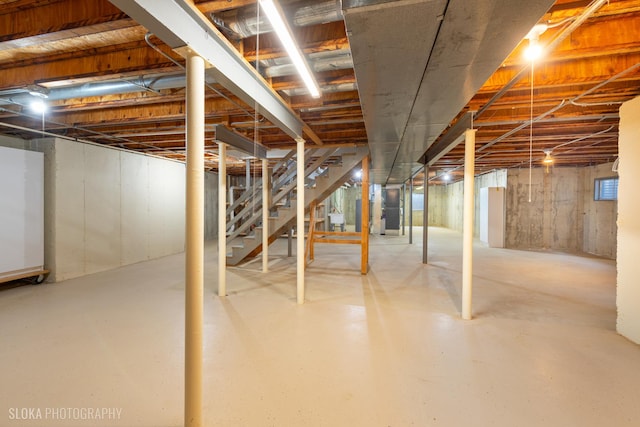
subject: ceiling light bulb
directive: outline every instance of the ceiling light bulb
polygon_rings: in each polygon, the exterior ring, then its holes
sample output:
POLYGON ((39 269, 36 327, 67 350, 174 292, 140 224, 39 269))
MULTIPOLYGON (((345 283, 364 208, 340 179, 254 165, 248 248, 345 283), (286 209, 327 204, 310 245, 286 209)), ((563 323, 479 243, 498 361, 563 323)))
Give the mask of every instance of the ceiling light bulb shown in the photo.
POLYGON ((34 100, 30 105, 31 110, 37 113, 42 114, 47 111, 47 107, 46 105, 42 100, 38 99, 39 100, 34 100))
POLYGON ((444 173, 442 177, 444 181, 449 181, 451 177, 450 177, 449 173, 444 173))
POLYGON ((538 43, 537 39, 529 39, 529 46, 525 49, 524 54, 525 58, 529 61, 533 62, 542 57, 543 51, 542 46, 538 43))
POLYGON ((551 164, 555 161, 554 160, 551 156, 551 151, 545 151, 545 158, 543 159, 543 163, 549 165, 547 164, 551 164))

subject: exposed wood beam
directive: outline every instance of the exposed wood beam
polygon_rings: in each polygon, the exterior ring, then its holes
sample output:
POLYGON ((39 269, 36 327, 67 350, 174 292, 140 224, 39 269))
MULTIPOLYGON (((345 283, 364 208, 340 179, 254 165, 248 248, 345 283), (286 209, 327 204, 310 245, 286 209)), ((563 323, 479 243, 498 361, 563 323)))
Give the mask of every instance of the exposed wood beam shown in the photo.
POLYGON ((175 65, 143 42, 135 42, 125 45, 112 46, 96 51, 71 53, 64 56, 74 56, 70 58, 48 58, 37 61, 30 61, 22 65, 4 69, 0 69, 0 88, 18 88, 35 83, 44 83, 50 81, 69 80, 80 79, 85 77, 108 76, 112 77, 119 74, 141 72, 148 73, 152 70, 156 70, 169 67, 175 71, 175 65), (127 54, 123 55, 124 50, 127 54))
POLYGON ((50 33, 75 29, 126 18, 125 14, 106 0, 94 0, 90 1, 75 2, 71 8, 68 2, 45 2, 34 5, 30 2, 19 9, 14 5, 12 12, 0 14, 0 42, 19 39, 50 33))

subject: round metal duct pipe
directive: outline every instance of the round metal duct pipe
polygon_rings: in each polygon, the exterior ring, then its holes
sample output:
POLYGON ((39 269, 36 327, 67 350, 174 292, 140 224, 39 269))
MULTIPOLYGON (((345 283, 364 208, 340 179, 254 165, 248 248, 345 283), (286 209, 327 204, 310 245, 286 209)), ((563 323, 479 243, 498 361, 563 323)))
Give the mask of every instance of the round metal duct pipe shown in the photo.
MULTIPOLYGON (((237 39, 246 38, 261 33, 271 32, 272 28, 265 16, 256 12, 256 6, 251 6, 240 10, 236 10, 214 14, 210 14, 210 18, 215 25, 224 33, 228 36, 237 39)), ((311 0, 286 5, 294 9, 288 12, 291 20, 295 26, 306 26, 338 21, 342 20, 343 18, 340 0, 331 0, 319 2, 311 0)))

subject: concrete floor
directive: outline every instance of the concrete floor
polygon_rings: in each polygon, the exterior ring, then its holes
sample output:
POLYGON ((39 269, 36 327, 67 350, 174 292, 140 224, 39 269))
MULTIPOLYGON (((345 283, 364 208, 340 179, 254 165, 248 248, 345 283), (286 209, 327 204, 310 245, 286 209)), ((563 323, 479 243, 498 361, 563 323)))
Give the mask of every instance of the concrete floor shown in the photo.
MULTIPOLYGON (((460 320, 461 235, 450 230, 430 228, 430 265, 421 265, 421 229, 414 230, 414 244, 409 246, 407 236, 372 236, 370 274, 360 276, 358 246, 317 245, 317 259, 307 270, 307 304, 295 304, 295 258, 286 259, 286 240, 280 240, 271 251, 271 273, 261 274, 259 262, 228 270, 228 298, 216 297, 216 249, 211 243, 206 253, 204 415, 207 426, 640 426, 640 407, 636 393, 640 384, 640 347, 615 333, 615 262, 571 255, 483 248, 475 244, 474 321, 460 320)), ((183 424, 183 258, 180 254, 56 284, 17 287, 0 292, 0 426, 179 426, 183 424), (119 416, 97 422, 72 419, 74 408, 118 408, 119 416), (55 418, 51 408, 70 408, 66 419, 55 418)))

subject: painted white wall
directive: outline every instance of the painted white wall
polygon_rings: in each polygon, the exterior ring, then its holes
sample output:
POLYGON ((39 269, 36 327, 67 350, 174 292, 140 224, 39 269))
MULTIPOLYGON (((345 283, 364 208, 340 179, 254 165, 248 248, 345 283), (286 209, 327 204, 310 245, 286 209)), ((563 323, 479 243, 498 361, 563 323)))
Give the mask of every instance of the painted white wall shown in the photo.
MULTIPOLYGON (((12 138, 0 138, 0 145, 45 152, 45 267, 52 271, 48 281, 59 281, 184 251, 185 215, 185 167, 182 163, 109 148, 60 139, 51 139, 24 141, 12 138)), ((205 240, 217 237, 217 175, 208 172, 205 176, 205 240)))
POLYGON ((53 209, 55 236, 55 264, 51 269, 55 282, 179 252, 184 249, 184 200, 185 178, 184 165, 180 163, 107 148, 58 139, 55 143, 55 205, 53 209))
POLYGON ((19 149, 4 147, 0 147, 0 279, 18 275, 42 270, 44 263, 44 157, 42 153, 19 149))
POLYGON ((490 247, 504 248, 505 216, 505 187, 482 187, 480 190, 480 201, 479 236, 481 241, 485 243, 490 247))
POLYGON ((618 310, 617 325, 618 332, 636 343, 640 343, 640 279, 640 264, 637 260, 640 247, 640 200, 637 196, 638 192, 637 186, 640 181, 640 143, 640 96, 623 104, 620 110, 619 159, 618 217, 617 224, 618 228, 617 243, 617 306, 618 310))

